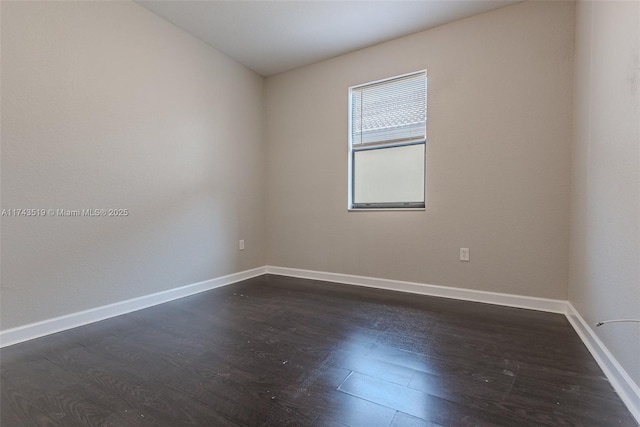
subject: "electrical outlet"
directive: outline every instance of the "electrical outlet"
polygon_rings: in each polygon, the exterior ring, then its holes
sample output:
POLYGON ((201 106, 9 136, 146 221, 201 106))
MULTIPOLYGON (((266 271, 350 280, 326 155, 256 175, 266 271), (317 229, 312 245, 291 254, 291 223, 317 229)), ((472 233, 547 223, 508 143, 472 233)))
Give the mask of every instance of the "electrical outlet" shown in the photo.
POLYGON ((239 250, 244 250, 245 248, 245 243, 243 239, 241 240, 239 240, 239 250))
POLYGON ((466 261, 466 262, 470 261, 470 252, 469 248, 460 248, 460 261, 466 261))

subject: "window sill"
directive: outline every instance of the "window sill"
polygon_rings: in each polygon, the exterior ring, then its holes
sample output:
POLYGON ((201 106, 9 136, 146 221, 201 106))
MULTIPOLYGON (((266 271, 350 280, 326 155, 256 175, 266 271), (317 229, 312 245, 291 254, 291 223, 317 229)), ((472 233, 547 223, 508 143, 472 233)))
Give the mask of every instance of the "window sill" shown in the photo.
POLYGON ((426 208, 348 208, 348 212, 371 212, 392 211, 426 211, 426 208))

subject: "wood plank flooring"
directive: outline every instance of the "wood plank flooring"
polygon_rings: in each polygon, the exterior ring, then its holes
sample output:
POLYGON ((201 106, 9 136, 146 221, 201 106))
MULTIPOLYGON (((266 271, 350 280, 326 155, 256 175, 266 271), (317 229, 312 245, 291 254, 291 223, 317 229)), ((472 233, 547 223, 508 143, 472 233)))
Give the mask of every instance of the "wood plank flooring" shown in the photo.
POLYGON ((17 345, 0 350, 0 423, 1 427, 41 426, 397 426, 636 426, 634 420, 563 315, 268 275, 183 299, 17 345))

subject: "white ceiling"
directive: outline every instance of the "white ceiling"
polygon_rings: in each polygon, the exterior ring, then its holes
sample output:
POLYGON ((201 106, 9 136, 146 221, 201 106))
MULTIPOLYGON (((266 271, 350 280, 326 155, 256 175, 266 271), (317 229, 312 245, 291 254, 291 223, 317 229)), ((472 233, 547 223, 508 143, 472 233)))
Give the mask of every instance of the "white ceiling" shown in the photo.
POLYGON ((400 0, 318 1, 309 0, 287 1, 251 1, 135 0, 139 4, 264 76, 268 76, 440 25, 515 3, 521 0, 433 0, 411 1, 400 0))

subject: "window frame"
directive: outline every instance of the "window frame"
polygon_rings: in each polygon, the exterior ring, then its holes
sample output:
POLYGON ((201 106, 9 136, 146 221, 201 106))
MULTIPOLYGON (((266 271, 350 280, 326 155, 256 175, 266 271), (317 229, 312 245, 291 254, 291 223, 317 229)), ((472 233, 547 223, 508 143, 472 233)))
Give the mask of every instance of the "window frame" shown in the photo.
POLYGON ((426 211, 427 169, 427 129, 426 120, 427 94, 428 90, 427 81, 427 69, 412 72, 349 87, 348 94, 348 212, 387 211, 426 211), (363 145, 354 149, 352 139, 353 133, 352 129, 353 123, 353 116, 352 112, 353 104, 353 90, 367 86, 371 86, 395 80, 418 75, 423 75, 425 83, 425 135, 424 139, 408 141, 404 142, 400 141, 385 143, 371 143, 363 145), (355 181, 355 153, 361 151, 384 149, 408 146, 413 145, 424 145, 423 172, 423 202, 393 202, 361 203, 357 204, 353 202, 355 181))

